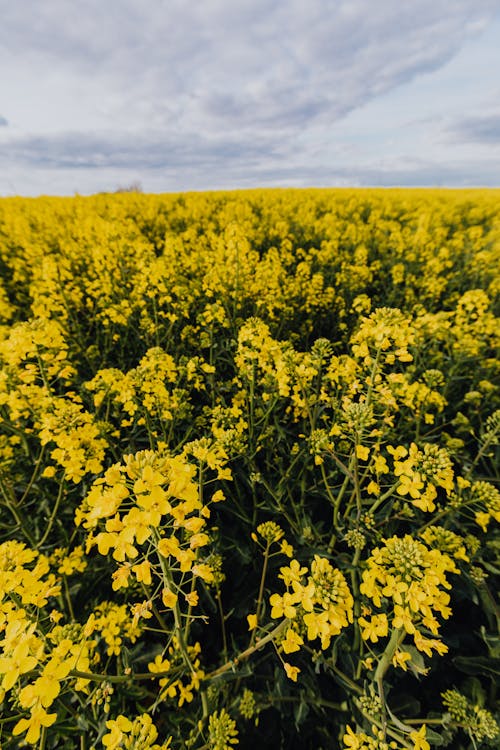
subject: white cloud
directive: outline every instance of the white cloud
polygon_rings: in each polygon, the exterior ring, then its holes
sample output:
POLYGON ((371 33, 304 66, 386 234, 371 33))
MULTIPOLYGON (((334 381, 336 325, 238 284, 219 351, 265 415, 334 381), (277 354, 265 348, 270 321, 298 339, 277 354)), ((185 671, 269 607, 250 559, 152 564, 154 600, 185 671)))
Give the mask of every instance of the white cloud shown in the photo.
MULTIPOLYGON (((105 174, 121 182, 124 170, 159 189, 209 188, 231 177, 231 187, 266 180, 323 183, 350 166, 354 179, 372 180, 374 158, 365 142, 365 165, 324 163, 328 151, 333 159, 349 140, 349 133, 341 130, 351 114, 361 111, 445 67, 469 41, 477 38, 500 12, 500 0, 454 0, 452 5, 441 0, 416 0, 403 4, 396 0, 380 0, 374 8, 372 1, 284 0, 206 0, 198 4, 177 0, 83 0, 76 5, 63 0, 27 1, 5 4, 0 31, 0 64, 5 74, 1 107, 10 124, 0 132, 0 162, 19 192, 29 192, 30 170, 52 175, 59 191, 72 192, 85 171, 88 190, 98 189, 105 174), (338 134, 336 146, 328 145, 331 132, 338 134)), ((12 191, 0 181, 0 192, 12 191)))

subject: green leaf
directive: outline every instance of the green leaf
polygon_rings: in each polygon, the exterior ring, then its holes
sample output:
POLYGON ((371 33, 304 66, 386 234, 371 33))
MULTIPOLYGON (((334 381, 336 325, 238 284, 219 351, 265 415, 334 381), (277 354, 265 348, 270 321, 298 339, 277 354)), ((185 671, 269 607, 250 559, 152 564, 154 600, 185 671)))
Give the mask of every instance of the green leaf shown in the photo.
POLYGON ((500 658, 478 657, 459 657, 453 658, 453 662, 458 669, 466 674, 473 675, 481 674, 486 675, 500 675, 500 658))
POLYGON ((426 726, 426 738, 429 743, 433 746, 440 746, 447 745, 449 741, 446 737, 445 739, 441 734, 430 728, 426 726))

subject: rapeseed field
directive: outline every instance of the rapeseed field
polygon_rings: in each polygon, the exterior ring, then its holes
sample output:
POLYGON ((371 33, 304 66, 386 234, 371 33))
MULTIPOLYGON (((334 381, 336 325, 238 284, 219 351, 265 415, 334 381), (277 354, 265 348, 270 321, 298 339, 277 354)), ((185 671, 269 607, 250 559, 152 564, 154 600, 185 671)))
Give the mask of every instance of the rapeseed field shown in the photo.
POLYGON ((498 449, 500 429, 499 378, 500 190, 285 189, 162 195, 128 194, 0 200, 0 746, 4 750, 26 746, 48 749, 223 750, 254 748, 383 750, 498 747, 500 504, 498 449))

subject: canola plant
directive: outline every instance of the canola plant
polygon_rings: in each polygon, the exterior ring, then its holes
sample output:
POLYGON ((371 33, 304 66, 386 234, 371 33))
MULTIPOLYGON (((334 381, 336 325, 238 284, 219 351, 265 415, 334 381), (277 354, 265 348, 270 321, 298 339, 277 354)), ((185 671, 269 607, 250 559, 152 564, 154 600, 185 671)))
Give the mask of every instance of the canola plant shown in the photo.
POLYGON ((320 189, 150 195, 135 193, 0 201, 0 745, 4 750, 30 745, 41 749, 229 750, 236 747, 366 750, 495 747, 499 741, 497 680, 500 667, 498 598, 500 495, 498 486, 499 392, 500 190, 381 190, 320 189))

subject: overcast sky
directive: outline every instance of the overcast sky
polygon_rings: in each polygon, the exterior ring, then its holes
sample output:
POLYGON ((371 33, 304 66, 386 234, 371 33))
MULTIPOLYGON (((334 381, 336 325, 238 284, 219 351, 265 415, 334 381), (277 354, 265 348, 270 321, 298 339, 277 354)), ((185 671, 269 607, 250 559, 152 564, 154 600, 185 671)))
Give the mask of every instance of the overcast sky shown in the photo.
POLYGON ((392 185, 500 186, 500 0, 197 0, 0 0, 0 195, 86 194, 139 183, 148 192, 279 186, 392 185))

